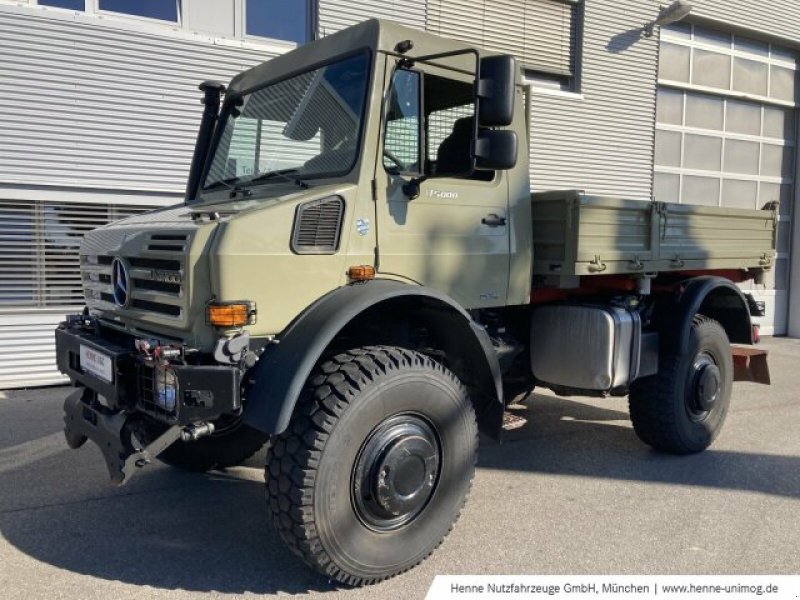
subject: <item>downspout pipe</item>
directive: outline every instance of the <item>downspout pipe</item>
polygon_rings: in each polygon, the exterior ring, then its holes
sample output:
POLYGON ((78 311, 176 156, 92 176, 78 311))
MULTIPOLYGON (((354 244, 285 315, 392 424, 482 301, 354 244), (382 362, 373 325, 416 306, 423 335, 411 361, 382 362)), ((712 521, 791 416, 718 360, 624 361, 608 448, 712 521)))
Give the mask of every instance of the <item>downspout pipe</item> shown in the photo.
POLYGON ((199 85, 199 90, 205 93, 201 102, 204 107, 189 174, 185 195, 185 202, 190 204, 196 197, 207 158, 219 113, 221 97, 225 90, 225 86, 221 83, 216 81, 206 81, 199 85))

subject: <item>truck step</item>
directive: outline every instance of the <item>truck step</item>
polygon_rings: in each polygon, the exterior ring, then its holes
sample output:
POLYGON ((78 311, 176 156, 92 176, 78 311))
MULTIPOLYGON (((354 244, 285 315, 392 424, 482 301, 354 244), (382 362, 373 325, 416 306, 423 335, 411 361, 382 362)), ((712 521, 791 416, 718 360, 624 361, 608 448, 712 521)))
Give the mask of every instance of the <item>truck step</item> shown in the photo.
POLYGON ((508 411, 505 411, 503 415, 503 431, 512 431, 520 428, 524 426, 527 422, 526 418, 508 411))

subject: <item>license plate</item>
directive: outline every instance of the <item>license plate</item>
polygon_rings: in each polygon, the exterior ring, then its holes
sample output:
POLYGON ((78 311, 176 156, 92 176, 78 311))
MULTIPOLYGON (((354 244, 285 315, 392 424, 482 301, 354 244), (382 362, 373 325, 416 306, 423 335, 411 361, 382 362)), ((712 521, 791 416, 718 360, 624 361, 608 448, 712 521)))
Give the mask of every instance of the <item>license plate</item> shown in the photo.
POLYGON ((109 383, 112 383, 112 358, 88 346, 80 345, 80 366, 84 371, 92 374, 109 383))

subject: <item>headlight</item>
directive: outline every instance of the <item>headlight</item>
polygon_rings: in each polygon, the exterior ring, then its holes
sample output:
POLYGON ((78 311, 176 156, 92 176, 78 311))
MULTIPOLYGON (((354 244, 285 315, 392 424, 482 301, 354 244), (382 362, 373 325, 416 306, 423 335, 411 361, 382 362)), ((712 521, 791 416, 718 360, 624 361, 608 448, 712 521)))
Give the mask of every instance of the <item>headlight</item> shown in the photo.
POLYGON ((178 389, 177 379, 174 370, 168 367, 160 366, 155 367, 155 402, 167 412, 171 413, 175 412, 178 389))

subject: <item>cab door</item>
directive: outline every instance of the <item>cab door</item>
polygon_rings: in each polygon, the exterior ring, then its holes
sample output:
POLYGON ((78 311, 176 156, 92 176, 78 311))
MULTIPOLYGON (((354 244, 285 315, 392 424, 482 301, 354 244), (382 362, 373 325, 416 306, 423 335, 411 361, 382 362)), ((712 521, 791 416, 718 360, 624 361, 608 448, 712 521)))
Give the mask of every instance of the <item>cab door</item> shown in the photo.
POLYGON ((390 59, 387 69, 389 80, 385 106, 383 132, 376 171, 376 203, 378 272, 406 278, 446 293, 468 309, 505 305, 508 288, 510 243, 507 176, 502 171, 468 174, 471 135, 465 135, 474 116, 472 79, 456 72, 434 67, 396 68, 390 59), (417 197, 409 196, 412 180, 420 178, 417 197))

